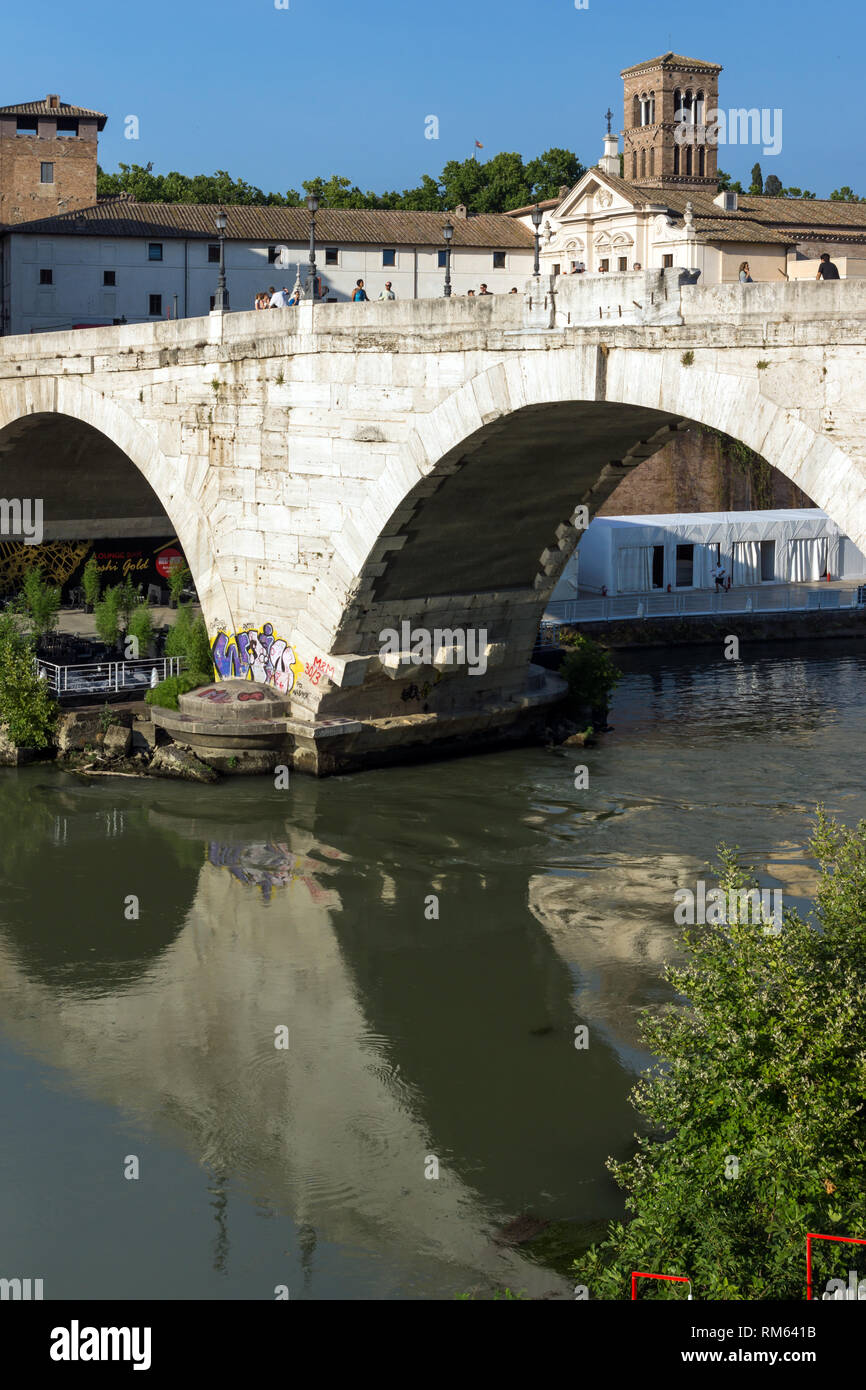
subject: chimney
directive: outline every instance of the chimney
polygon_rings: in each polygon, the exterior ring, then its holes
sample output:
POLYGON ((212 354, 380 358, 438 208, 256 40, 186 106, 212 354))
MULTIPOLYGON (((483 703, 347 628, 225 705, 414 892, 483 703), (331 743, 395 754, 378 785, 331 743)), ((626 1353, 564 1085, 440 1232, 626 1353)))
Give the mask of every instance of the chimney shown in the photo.
POLYGON ((48 94, 46 100, 48 108, 54 110, 59 109, 60 103, 59 95, 55 94, 48 94))
POLYGON ((463 220, 467 220, 467 206, 461 203, 457 205, 453 212, 456 219, 463 220))
POLYGON ((609 132, 604 135, 604 152, 602 157, 599 161, 598 167, 604 172, 613 176, 619 176, 620 169, 619 148, 619 139, 616 134, 609 132))

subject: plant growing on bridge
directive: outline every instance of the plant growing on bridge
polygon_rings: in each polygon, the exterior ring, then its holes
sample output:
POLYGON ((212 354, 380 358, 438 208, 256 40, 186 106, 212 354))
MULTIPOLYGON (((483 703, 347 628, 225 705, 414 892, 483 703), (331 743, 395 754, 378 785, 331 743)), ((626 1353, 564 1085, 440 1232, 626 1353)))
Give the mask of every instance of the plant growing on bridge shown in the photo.
POLYGON ((5 726, 10 740, 15 746, 41 749, 50 746, 58 715, 58 707, 45 682, 39 678, 35 660, 35 641, 32 635, 22 632, 12 612, 0 613, 0 724, 5 726))
MULTIPOLYGON (((633 1158, 607 1164, 626 1193, 631 1220, 611 1225, 607 1239, 576 1260, 572 1270, 594 1298, 629 1299, 631 1270, 688 1274, 699 1299, 804 1299, 806 1232, 866 1237, 866 941, 866 821, 850 830, 819 813, 810 848, 821 866, 814 918, 785 909, 781 933, 767 932, 761 923, 706 925, 685 930, 685 963, 662 972, 681 1002, 644 1016, 644 1040, 659 1060, 634 1089, 631 1100, 652 1130, 639 1138, 633 1158)), ((826 1243, 814 1268, 819 1298, 829 1276, 845 1276, 853 1247, 826 1243)), ((720 849, 720 887, 739 892, 753 886, 731 850, 720 849)), ((661 1300, 678 1294, 662 1283, 640 1295, 661 1300)))
POLYGON ((684 367, 688 367, 694 363, 695 357, 693 350, 686 350, 681 355, 681 363, 684 367))
POLYGON ((95 554, 91 553, 85 565, 82 577, 82 583, 87 607, 92 612, 98 602, 101 588, 101 581, 99 569, 95 554))
POLYGON ((32 632, 37 639, 57 628, 61 597, 60 587, 52 586, 43 579, 41 569, 36 566, 28 570, 25 577, 22 592, 22 606, 32 632))

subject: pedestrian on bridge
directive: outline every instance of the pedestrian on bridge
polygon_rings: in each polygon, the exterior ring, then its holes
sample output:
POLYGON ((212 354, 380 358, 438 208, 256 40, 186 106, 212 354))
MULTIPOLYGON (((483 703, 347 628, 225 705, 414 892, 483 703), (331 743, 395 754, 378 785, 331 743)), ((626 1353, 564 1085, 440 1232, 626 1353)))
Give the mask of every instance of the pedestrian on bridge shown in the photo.
POLYGON ((841 279, 837 266, 832 262, 828 253, 822 253, 816 279, 831 280, 836 280, 841 279))
POLYGON ((352 295, 352 302, 368 302, 368 296, 364 287, 364 283, 363 279, 359 279, 356 283, 356 287, 352 295))
POLYGON ((753 283, 748 262, 744 261, 739 268, 739 281, 742 283, 753 283))
POLYGON ((392 288, 392 282, 386 282, 385 287, 378 297, 380 301, 387 300, 395 300, 396 298, 392 288))

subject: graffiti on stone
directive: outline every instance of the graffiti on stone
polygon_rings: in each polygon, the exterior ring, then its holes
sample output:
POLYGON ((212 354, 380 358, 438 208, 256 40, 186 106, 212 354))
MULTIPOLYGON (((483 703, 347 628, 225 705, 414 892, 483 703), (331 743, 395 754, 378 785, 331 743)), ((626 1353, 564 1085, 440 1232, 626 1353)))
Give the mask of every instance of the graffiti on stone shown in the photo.
POLYGON ((217 680, 239 678, 270 685, 284 695, 293 690, 304 669, 293 647, 276 635, 273 624, 265 623, 259 627, 249 624, 233 634, 221 628, 212 641, 212 657, 217 680))

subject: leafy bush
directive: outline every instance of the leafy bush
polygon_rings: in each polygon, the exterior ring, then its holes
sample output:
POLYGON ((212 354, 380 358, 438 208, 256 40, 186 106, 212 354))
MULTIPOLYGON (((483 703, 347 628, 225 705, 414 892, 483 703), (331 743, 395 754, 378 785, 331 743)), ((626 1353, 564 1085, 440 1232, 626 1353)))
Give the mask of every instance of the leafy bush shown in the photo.
POLYGON ((133 584, 128 574, 118 590, 118 599, 119 609, 124 619, 124 626, 128 630, 134 612, 139 605, 140 592, 133 584))
POLYGON ((96 630, 101 640, 111 648, 116 644, 119 635, 120 621, 120 586, 113 586, 105 591, 100 601, 96 604, 94 612, 96 630))
POLYGON ((23 610, 28 619, 34 636, 38 638, 52 631, 57 627, 61 596, 60 588, 52 586, 43 580, 41 570, 37 565, 26 572, 22 592, 23 610))
POLYGON ((184 659, 189 670, 212 671, 213 664, 210 644, 203 617, 193 617, 193 608, 191 604, 181 604, 178 609, 177 619, 167 635, 165 646, 165 654, 170 657, 180 657, 184 659))
POLYGON ((146 605, 140 604, 135 607, 130 618, 127 629, 127 636, 137 639, 139 656, 144 657, 148 655, 153 642, 153 625, 150 611, 146 605))
POLYGON ((147 692, 145 698, 147 704, 174 710, 178 710, 178 696, 198 687, 210 684, 213 679, 212 673, 192 672, 184 672, 177 676, 169 677, 147 692))
POLYGON ((168 585, 171 601, 175 604, 179 602, 181 594, 184 588, 191 579, 191 573, 185 562, 170 568, 168 576, 168 585))
POLYGON ((86 605, 94 609, 99 600, 101 585, 101 581, 99 569, 95 554, 91 553, 84 568, 82 579, 82 584, 84 591, 86 605))
POLYGON ((34 662, 35 641, 32 637, 20 631, 12 614, 0 614, 0 723, 6 726, 9 739, 17 747, 44 748, 50 746, 59 711, 45 681, 40 680, 34 662))
MULTIPOLYGON (((638 1139, 634 1158, 607 1164, 626 1193, 631 1221, 611 1225, 608 1239, 575 1261, 573 1272, 594 1298, 629 1299, 632 1269, 689 1275, 698 1299, 803 1299, 806 1232, 866 1237, 866 902, 866 821, 851 831, 820 814, 810 847, 821 866, 814 921, 786 908, 778 935, 759 923, 728 923, 685 930, 686 965, 662 972, 683 1001, 643 1020, 644 1041, 660 1061, 636 1086, 631 1098, 654 1132, 638 1139)), ((844 1277, 858 1247, 818 1242, 815 1254, 815 1295, 820 1297, 829 1276, 844 1277)), ((720 887, 740 893, 753 886, 730 850, 721 849, 720 887)), ((678 1285, 647 1283, 642 1298, 683 1297, 678 1285)))
POLYGON ((602 710, 606 709, 612 692, 622 677, 622 673, 611 660, 606 650, 588 637, 574 633, 565 639, 571 649, 562 662, 559 674, 568 681, 570 699, 575 707, 602 710))

